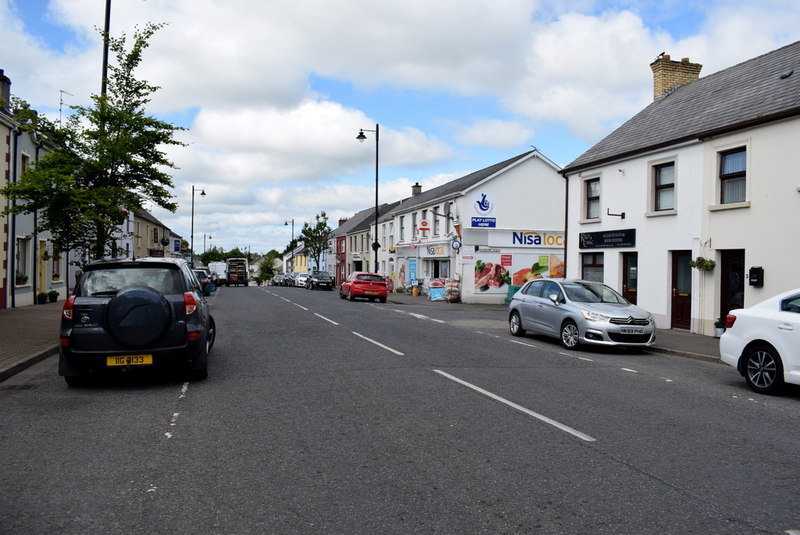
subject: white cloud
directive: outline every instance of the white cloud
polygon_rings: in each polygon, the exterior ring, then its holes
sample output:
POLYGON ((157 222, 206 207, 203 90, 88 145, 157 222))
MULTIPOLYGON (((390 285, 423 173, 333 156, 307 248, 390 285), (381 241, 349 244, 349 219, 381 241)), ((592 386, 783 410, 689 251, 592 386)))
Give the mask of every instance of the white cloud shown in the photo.
MULTIPOLYGON (((545 124, 563 125, 583 143, 598 141, 613 126, 644 108, 653 96, 649 65, 660 51, 704 64, 703 76, 794 41, 800 8, 795 0, 766 0, 756 3, 722 0, 690 6, 696 32, 682 28, 679 35, 670 35, 667 21, 678 21, 682 2, 576 0, 568 3, 552 0, 497 0, 490 2, 408 0, 401 2, 358 0, 129 0, 112 2, 112 35, 128 34, 149 21, 169 23, 152 38, 141 67, 141 77, 160 87, 147 111, 157 114, 193 113, 192 129, 180 135, 190 146, 166 149, 180 169, 173 174, 179 212, 154 214, 180 234, 189 235, 191 186, 206 188, 207 196, 196 200, 195 242, 199 231, 214 235, 214 242, 229 247, 251 244, 256 251, 283 247, 290 238, 283 221, 308 219, 325 209, 332 223, 374 203, 374 137, 361 145, 354 140, 358 130, 380 122, 380 202, 392 202, 410 195, 411 185, 419 181, 425 190, 494 162, 482 160, 484 154, 501 154, 537 143, 545 124), (386 93, 433 95, 442 108, 404 110, 387 109, 380 99, 386 93), (357 91, 321 96, 311 84, 314 76, 323 77, 357 91)), ((8 0, 0 0, 0 50, 7 51, 1 66, 13 80, 12 91, 52 117, 58 113, 60 90, 69 91, 64 104, 89 104, 89 95, 99 93, 101 45, 96 28, 103 27, 104 5, 96 0, 50 0, 44 17, 73 38, 56 49, 26 31, 8 0)))
POLYGON ((460 144, 468 146, 488 146, 503 149, 520 146, 528 141, 532 135, 531 129, 518 121, 507 121, 491 119, 478 120, 467 126, 461 126, 456 133, 456 139, 460 144))

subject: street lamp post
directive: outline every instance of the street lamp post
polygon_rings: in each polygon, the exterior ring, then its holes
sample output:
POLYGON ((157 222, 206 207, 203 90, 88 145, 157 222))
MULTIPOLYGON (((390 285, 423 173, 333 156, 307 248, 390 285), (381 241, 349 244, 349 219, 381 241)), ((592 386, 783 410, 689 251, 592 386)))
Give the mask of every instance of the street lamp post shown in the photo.
MULTIPOLYGON (((206 253, 207 249, 206 248, 206 233, 204 233, 203 236, 203 253, 206 253)), ((211 234, 210 236, 209 234, 208 237, 209 243, 212 238, 211 234)))
POLYGON ((380 247, 380 243, 378 241, 378 221, 379 215, 378 196, 379 174, 379 124, 375 124, 375 130, 369 130, 361 129, 356 139, 363 143, 367 138, 363 132, 374 132, 376 145, 375 154, 375 221, 374 240, 372 244, 372 247, 374 251, 374 271, 378 273, 378 251, 380 247))
MULTIPOLYGON (((190 263, 193 268, 194 266, 194 258, 195 254, 193 244, 194 218, 194 201, 196 188, 192 184, 192 190, 191 213, 191 224, 190 239, 191 261, 190 263)), ((200 195, 205 196, 206 194, 204 190, 205 189, 201 189, 200 195)))
MULTIPOLYGON (((290 243, 291 250, 291 254, 292 272, 294 269, 294 249, 295 247, 293 241, 294 243, 294 220, 292 217, 291 222, 291 227, 292 237, 290 243)), ((285 221, 285 226, 289 226, 289 221, 285 221)), ((286 272, 285 267, 284 268, 284 272, 286 272)))

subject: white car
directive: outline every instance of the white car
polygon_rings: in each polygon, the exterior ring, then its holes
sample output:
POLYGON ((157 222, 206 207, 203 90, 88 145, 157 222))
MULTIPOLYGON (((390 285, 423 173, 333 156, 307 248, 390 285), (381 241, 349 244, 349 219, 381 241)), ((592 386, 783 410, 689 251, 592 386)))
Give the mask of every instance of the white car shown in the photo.
POLYGON ((746 309, 731 310, 726 319, 726 330, 720 338, 720 355, 723 362, 736 368, 745 378, 748 384, 754 391, 765 394, 775 393, 785 383, 800 384, 800 288, 777 295, 746 309))
POLYGON ((302 287, 304 288, 310 277, 310 273, 298 273, 295 279, 294 283, 295 287, 302 287))

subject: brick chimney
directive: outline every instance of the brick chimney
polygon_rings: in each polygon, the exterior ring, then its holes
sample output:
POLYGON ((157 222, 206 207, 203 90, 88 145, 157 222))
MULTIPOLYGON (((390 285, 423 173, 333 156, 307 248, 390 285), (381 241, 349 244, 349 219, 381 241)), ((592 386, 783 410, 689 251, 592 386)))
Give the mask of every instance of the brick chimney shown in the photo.
POLYGON ((4 75, 4 70, 0 69, 0 108, 6 111, 10 110, 10 101, 11 95, 10 91, 11 85, 11 79, 4 75))
POLYGON ((412 187, 412 197, 418 195, 422 193, 422 187, 419 183, 415 183, 412 187))
POLYGON ((348 218, 340 218, 338 221, 338 226, 340 226, 344 224, 344 223, 348 221, 348 218))
POLYGON ((669 55, 663 53, 650 65, 654 78, 654 100, 658 100, 679 86, 698 80, 702 65, 697 63, 691 63, 689 58, 683 58, 680 62, 671 60, 669 55))

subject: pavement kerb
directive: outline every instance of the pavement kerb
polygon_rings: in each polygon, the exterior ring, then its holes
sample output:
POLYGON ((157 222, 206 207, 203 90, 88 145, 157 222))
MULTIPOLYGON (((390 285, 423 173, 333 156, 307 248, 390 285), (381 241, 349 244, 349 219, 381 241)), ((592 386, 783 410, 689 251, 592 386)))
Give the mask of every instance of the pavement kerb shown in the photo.
POLYGON ((683 350, 677 350, 656 345, 645 350, 647 351, 671 355, 710 362, 721 362, 719 358, 714 356, 691 352, 683 350))
POLYGON ((0 382, 4 381, 25 369, 53 355, 58 353, 58 345, 56 344, 50 348, 34 353, 28 355, 22 358, 17 359, 13 362, 4 364, 0 372, 0 382))

